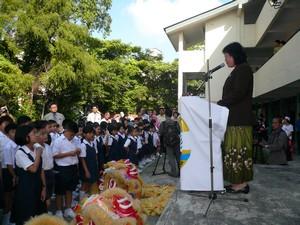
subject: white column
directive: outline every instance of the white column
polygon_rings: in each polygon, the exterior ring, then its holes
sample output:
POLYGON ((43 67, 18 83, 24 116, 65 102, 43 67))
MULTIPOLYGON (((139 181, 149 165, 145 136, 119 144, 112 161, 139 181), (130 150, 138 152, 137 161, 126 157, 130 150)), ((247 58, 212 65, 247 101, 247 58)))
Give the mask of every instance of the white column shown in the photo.
POLYGON ((183 52, 184 48, 184 41, 183 32, 179 34, 179 40, 178 38, 179 43, 178 44, 179 60, 178 77, 178 99, 182 96, 183 92, 183 73, 181 63, 180 56, 181 58, 181 53, 183 52))

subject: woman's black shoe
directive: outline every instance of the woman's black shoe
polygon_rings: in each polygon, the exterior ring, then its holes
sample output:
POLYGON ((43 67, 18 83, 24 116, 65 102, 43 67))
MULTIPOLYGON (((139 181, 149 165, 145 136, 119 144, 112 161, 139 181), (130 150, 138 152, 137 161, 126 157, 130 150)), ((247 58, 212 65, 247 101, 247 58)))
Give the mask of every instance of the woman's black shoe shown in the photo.
POLYGON ((239 193, 248 194, 250 192, 250 188, 249 185, 247 185, 243 188, 238 190, 235 190, 231 187, 226 188, 226 192, 228 193, 239 194, 239 193))
POLYGON ((223 187, 226 189, 226 190, 232 187, 231 183, 230 185, 227 185, 223 187))

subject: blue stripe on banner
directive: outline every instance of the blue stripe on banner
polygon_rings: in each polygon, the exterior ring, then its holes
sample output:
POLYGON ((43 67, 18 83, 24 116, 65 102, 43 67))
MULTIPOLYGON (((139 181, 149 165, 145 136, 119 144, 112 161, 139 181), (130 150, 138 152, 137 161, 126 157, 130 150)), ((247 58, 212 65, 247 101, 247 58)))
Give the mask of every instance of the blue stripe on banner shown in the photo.
POLYGON ((188 160, 190 156, 190 154, 184 154, 186 155, 181 155, 180 160, 188 160))

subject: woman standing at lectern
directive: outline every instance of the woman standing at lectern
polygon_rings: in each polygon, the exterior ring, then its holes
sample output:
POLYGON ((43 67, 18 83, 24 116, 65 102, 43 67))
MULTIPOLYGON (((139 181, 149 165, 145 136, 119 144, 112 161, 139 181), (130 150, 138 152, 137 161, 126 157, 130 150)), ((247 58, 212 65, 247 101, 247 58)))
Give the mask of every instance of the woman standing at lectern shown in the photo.
POLYGON ((253 178, 253 173, 252 146, 253 142, 252 129, 253 122, 252 111, 253 76, 252 70, 247 63, 247 57, 243 48, 239 43, 235 42, 226 46, 223 50, 225 61, 228 67, 233 69, 224 84, 222 99, 218 103, 219 105, 227 107, 229 110, 229 114, 227 128, 223 145, 223 161, 224 179, 230 183, 230 185, 226 186, 226 191, 230 193, 248 193, 250 189, 248 184, 253 178))

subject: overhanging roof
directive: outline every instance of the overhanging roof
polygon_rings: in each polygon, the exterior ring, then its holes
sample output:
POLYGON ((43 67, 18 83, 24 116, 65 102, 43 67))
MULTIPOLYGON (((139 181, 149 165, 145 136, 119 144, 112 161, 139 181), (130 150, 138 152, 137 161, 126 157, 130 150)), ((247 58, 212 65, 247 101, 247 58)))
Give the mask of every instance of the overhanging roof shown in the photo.
POLYGON ((184 37, 187 45, 186 47, 189 47, 193 45, 198 43, 199 41, 204 40, 205 32, 204 27, 205 29, 205 22, 210 19, 230 11, 242 4, 246 3, 249 0, 234 0, 220 6, 192 17, 189 18, 164 28, 164 30, 176 51, 178 51, 178 45, 179 35, 182 31, 184 33, 184 37))

